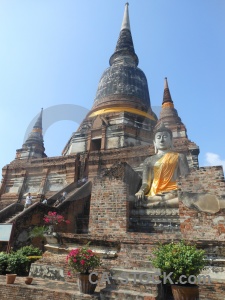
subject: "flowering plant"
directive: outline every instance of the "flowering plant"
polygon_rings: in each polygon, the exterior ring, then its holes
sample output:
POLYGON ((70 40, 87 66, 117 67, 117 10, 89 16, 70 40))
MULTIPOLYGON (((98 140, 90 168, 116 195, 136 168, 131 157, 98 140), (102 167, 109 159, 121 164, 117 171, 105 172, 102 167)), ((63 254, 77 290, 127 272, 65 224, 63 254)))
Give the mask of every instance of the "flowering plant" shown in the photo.
POLYGON ((57 225, 63 222, 64 222, 68 224, 71 222, 69 220, 65 220, 64 216, 61 215, 56 212, 49 211, 47 216, 46 214, 43 219, 44 220, 46 224, 53 225, 57 225))
MULTIPOLYGON (((82 273, 83 274, 89 274, 90 271, 97 267, 101 265, 100 257, 95 254, 94 254, 92 250, 88 248, 89 242, 88 244, 80 248, 75 249, 71 250, 66 259, 67 262, 69 266, 69 268, 73 273, 78 272, 82 273)), ((71 274, 69 271, 68 273, 69 277, 71 274)))

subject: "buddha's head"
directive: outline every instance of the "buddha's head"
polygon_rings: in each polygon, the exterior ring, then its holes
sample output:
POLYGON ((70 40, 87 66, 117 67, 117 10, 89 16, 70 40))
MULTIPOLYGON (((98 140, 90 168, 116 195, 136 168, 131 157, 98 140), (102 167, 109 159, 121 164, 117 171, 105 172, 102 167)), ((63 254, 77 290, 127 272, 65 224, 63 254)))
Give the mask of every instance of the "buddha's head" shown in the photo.
POLYGON ((156 151, 157 153, 157 150, 167 150, 172 148, 172 131, 168 128, 162 123, 158 129, 154 131, 154 140, 153 140, 156 151))

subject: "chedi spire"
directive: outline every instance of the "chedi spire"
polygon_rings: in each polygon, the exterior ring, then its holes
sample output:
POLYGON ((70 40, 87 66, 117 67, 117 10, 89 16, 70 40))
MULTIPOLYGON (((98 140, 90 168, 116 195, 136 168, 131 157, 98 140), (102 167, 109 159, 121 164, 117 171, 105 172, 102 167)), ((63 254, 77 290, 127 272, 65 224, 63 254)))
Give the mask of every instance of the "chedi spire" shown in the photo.
POLYGON ((45 153, 44 142, 42 132, 42 125, 43 107, 34 125, 32 130, 29 134, 28 137, 22 147, 22 148, 17 150, 16 158, 23 159, 46 157, 47 156, 45 153))
POLYGON ((110 59, 110 65, 112 65, 118 63, 125 63, 125 62, 129 65, 137 66, 139 61, 134 49, 134 47, 131 33, 129 16, 128 3, 126 3, 125 6, 124 15, 122 23, 121 29, 117 43, 116 48, 113 54, 110 59))
POLYGON ((162 106, 158 122, 157 123, 156 128, 158 128, 162 122, 166 125, 165 126, 171 129, 173 133, 174 137, 176 137, 181 135, 183 136, 187 136, 186 131, 186 129, 181 119, 178 114, 177 110, 174 108, 174 104, 171 95, 169 87, 167 78, 165 78, 164 83, 164 88, 162 106))

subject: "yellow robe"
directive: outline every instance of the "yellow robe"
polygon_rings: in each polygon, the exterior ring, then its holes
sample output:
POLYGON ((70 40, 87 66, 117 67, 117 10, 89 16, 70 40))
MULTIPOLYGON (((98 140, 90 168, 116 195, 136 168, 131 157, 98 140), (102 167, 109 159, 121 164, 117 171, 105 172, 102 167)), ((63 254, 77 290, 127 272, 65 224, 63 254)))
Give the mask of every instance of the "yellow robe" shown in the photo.
POLYGON ((168 192, 173 190, 177 190, 177 186, 176 181, 172 181, 173 175, 177 166, 178 162, 179 154, 174 152, 171 152, 167 153, 155 163, 153 170, 154 174, 154 178, 152 184, 148 184, 152 187, 146 196, 153 196, 160 193, 164 192, 168 192))

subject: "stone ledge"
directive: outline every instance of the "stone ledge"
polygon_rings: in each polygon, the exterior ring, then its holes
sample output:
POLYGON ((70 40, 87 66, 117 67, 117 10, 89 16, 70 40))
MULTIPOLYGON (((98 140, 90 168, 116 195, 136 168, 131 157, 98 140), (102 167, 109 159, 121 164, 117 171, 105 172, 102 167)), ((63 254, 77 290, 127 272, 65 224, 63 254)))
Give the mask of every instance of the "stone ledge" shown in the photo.
POLYGON ((45 278, 53 280, 56 280, 65 281, 64 271, 63 268, 55 267, 51 265, 47 265, 43 264, 32 263, 31 266, 29 274, 29 276, 34 277, 45 278))
POLYGON ((175 208, 135 208, 137 209, 132 209, 131 215, 134 216, 178 216, 179 214, 179 210, 175 208))
MULTIPOLYGON (((82 246, 78 244, 69 244, 65 243, 64 245, 54 244, 46 244, 45 246, 46 250, 52 253, 61 254, 67 254, 73 249, 79 248, 82 246)), ((91 245, 87 248, 90 248, 93 252, 97 254, 102 258, 106 259, 110 258, 114 258, 117 257, 118 250, 114 248, 110 247, 98 246, 91 246, 91 245)))
POLYGON ((157 300, 159 299, 158 296, 152 295, 148 293, 132 291, 125 290, 123 289, 119 289, 117 290, 112 287, 108 288, 104 288, 106 289, 101 290, 100 295, 100 299, 103 300, 113 299, 117 299, 126 300, 124 299, 131 300, 138 300, 136 299, 143 300, 157 300))
MULTIPOLYGON (((97 246, 92 247, 91 244, 89 247, 93 252, 97 254, 102 258, 113 258, 117 257, 117 252, 119 252, 115 249, 111 249, 106 247, 95 247, 97 246)), ((75 246, 70 245, 68 248, 69 252, 70 251, 75 248, 79 248, 81 246, 77 245, 73 245, 75 246)))

